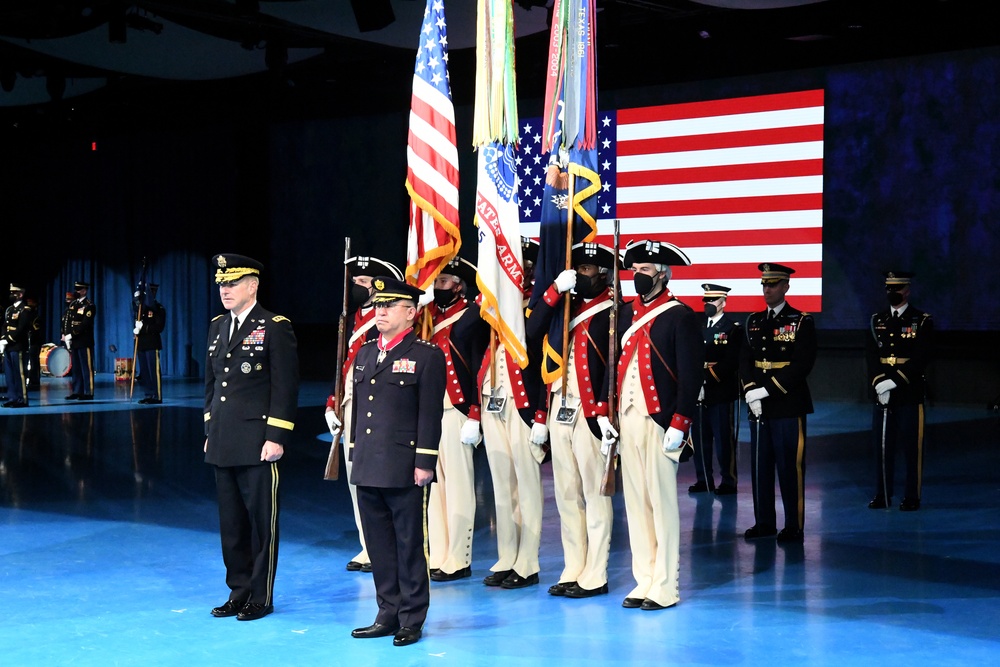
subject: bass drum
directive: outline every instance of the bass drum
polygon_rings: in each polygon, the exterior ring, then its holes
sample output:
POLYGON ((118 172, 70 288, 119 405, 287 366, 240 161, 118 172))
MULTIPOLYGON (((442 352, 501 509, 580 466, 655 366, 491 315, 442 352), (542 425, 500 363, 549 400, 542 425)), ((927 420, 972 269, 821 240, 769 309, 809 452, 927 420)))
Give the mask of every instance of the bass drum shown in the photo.
POLYGON ((68 350, 64 347, 53 343, 49 343, 42 346, 39 356, 39 368, 42 375, 58 377, 64 377, 69 375, 72 365, 71 356, 68 350))

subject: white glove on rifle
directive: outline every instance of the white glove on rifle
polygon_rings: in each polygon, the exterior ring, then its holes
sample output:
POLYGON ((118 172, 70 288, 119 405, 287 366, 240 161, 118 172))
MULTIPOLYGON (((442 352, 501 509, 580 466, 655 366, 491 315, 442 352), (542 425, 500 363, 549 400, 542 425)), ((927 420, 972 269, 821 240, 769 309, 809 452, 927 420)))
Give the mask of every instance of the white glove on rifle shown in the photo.
POLYGON ((673 427, 668 427, 662 441, 662 449, 665 454, 676 451, 683 445, 684 439, 684 432, 673 427))
POLYGON ((897 387, 896 383, 890 379, 882 381, 875 385, 875 390, 878 395, 878 400, 881 405, 887 405, 890 398, 890 391, 897 387))
POLYGON ((619 434, 617 430, 612 425, 608 417, 604 416, 597 416, 597 422, 601 432, 601 451, 603 456, 607 457, 610 451, 610 448, 617 438, 619 434))
POLYGON ((756 400, 748 402, 748 407, 755 417, 760 417, 762 413, 762 405, 760 400, 756 400))
POLYGON ((466 420, 461 429, 460 436, 461 442, 467 445, 476 446, 481 442, 482 438, 480 431, 480 421, 471 418, 466 420))
POLYGON ((337 417, 335 410, 331 409, 325 412, 325 418, 330 432, 335 440, 342 429, 342 423, 337 417))
POLYGON ((576 285, 576 280, 577 272, 573 269, 567 269, 558 274, 554 281, 554 284, 558 293, 564 293, 573 289, 576 285))
POLYGON ((67 350, 71 349, 71 346, 72 334, 65 334, 63 338, 64 341, 66 346, 67 350))
POLYGON ((749 403, 756 401, 760 401, 764 398, 769 397, 769 391, 765 388, 758 388, 750 390, 746 393, 745 400, 749 403))
POLYGON ((144 324, 140 321, 136 321, 135 326, 133 331, 134 335, 139 335, 140 332, 144 324))
POLYGON ((432 288, 423 292, 418 298, 418 307, 422 308, 427 306, 434 301, 434 294, 432 288))
POLYGON ((534 422, 531 429, 530 438, 530 442, 535 445, 542 446, 548 439, 548 429, 545 423, 534 422))

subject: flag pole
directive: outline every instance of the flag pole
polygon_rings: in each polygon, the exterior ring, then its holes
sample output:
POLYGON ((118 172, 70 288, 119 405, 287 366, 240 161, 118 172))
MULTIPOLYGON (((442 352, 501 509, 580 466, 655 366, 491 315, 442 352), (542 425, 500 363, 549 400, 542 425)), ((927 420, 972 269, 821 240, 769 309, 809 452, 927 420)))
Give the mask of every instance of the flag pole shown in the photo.
MULTIPOLYGON (((562 355, 561 374, 562 378, 561 399, 561 407, 565 408, 567 403, 567 391, 569 340, 569 326, 571 318, 571 302, 572 296, 571 291, 566 291, 564 295, 563 329, 562 336, 562 355)), ((572 269, 573 221, 574 216, 573 207, 573 202, 575 194, 575 177, 569 173, 568 183, 567 212, 567 224, 565 256, 565 269, 572 269)))

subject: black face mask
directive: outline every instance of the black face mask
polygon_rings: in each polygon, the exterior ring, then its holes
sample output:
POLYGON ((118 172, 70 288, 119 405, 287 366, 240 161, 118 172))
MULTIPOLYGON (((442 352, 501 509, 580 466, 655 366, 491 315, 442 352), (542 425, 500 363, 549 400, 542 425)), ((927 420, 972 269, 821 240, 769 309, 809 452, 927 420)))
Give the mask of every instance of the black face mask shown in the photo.
POLYGON ((899 305, 903 303, 904 299, 902 293, 897 291, 892 291, 887 293, 887 298, 890 305, 894 307, 899 305))
POLYGON ((456 293, 449 289, 443 289, 433 288, 434 298, 434 303, 441 308, 445 308, 453 303, 456 299, 456 293))
POLYGON ((708 317, 712 317, 716 315, 718 311, 717 306, 713 303, 705 303, 704 308, 705 313, 708 317))
POLYGON ((11 304, 12 304, 16 303, 19 299, 18 295, 12 294, 8 297, 11 304))
POLYGON ((354 308, 358 308, 364 305, 369 300, 371 293, 369 289, 355 283, 351 288, 349 294, 349 304, 354 308))
POLYGON ((636 273, 634 276, 634 286, 638 295, 641 297, 647 296, 654 289, 654 278, 642 273, 636 273))
POLYGON ((606 286, 602 276, 599 274, 596 276, 587 276, 578 273, 576 278, 575 293, 585 299, 591 299, 596 297, 602 293, 606 286))
POLYGON ((83 298, 83 293, 78 291, 74 293, 77 300, 83 298))

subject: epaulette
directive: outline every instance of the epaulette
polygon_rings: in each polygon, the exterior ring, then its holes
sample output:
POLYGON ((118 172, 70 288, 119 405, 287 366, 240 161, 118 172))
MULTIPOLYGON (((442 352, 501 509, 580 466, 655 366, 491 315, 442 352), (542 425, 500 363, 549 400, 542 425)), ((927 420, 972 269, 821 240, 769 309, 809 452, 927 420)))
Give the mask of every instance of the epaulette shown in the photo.
POLYGON ((211 321, 213 322, 221 318, 226 317, 226 314, 220 314, 212 319, 211 321))
POLYGON ((280 322, 285 321, 290 322, 290 320, 286 317, 279 315, 277 315, 272 318, 273 323, 274 322, 280 322))
POLYGON ((362 343, 362 347, 363 347, 369 344, 377 342, 377 338, 373 338, 368 340, 367 340, 362 343))

